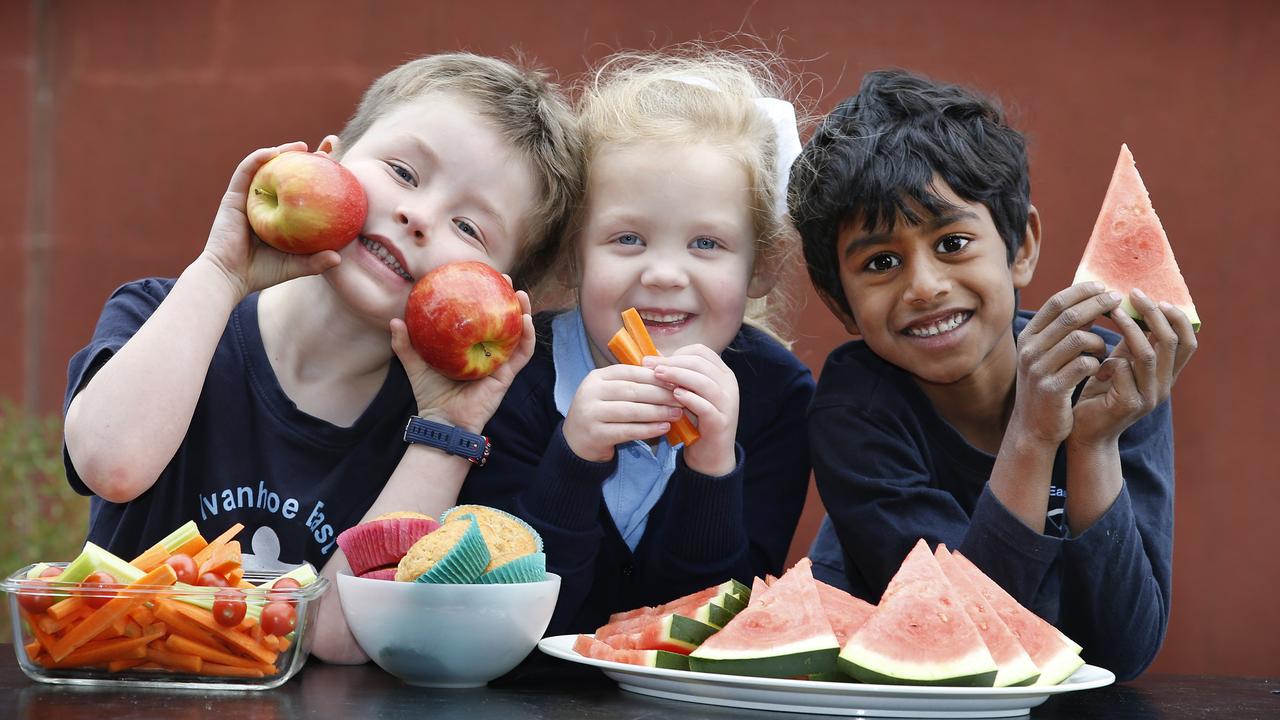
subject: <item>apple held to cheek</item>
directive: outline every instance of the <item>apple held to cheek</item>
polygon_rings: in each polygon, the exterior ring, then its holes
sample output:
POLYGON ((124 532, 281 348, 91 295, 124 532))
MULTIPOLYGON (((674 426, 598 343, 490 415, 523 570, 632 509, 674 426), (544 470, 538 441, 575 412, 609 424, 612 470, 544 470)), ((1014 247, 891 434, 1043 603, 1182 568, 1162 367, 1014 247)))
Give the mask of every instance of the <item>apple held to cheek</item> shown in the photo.
POLYGON ((411 290, 406 306, 405 319, 411 344, 425 362, 446 377, 456 380, 472 380, 488 376, 510 357, 519 343, 523 329, 521 308, 514 290, 502 275, 484 263, 473 261, 449 263, 438 267, 420 278, 411 290))
POLYGON ((246 209, 252 230, 268 245, 287 253, 310 254, 326 250, 338 250, 357 237, 364 224, 367 212, 367 200, 363 189, 353 174, 338 162, 325 155, 291 150, 280 154, 262 166, 253 177, 246 209))

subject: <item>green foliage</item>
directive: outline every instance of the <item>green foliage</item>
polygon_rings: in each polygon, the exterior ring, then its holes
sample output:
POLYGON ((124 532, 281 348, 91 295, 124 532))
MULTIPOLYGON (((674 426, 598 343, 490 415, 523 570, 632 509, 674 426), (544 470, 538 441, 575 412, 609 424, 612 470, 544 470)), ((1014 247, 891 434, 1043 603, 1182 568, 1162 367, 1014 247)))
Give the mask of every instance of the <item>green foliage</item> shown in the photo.
MULTIPOLYGON (((0 572, 5 576, 26 565, 40 561, 69 561, 78 553, 84 541, 88 523, 88 499, 73 492, 67 483, 61 457, 62 418, 56 414, 38 416, 30 414, 8 399, 0 398, 0 524, 0 572)), ((0 610, 2 642, 11 642, 8 597, 0 610)))

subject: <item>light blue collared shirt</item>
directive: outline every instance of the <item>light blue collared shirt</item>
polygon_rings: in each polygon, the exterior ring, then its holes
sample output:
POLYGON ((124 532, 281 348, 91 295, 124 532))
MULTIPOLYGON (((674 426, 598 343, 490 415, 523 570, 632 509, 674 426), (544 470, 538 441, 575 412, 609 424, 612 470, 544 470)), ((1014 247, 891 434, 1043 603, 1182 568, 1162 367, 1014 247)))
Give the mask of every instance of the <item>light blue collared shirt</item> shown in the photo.
MULTIPOLYGON (((605 503, 625 542, 634 551, 643 535, 649 513, 663 493, 674 470, 678 444, 674 449, 663 437, 654 449, 641 440, 630 441, 616 446, 617 465, 614 472, 604 482, 602 487, 605 503)), ((553 340, 553 359, 556 376, 554 395, 556 408, 562 416, 567 416, 573 398, 580 384, 595 367, 580 312, 573 309, 556 317, 552 320, 553 340)))

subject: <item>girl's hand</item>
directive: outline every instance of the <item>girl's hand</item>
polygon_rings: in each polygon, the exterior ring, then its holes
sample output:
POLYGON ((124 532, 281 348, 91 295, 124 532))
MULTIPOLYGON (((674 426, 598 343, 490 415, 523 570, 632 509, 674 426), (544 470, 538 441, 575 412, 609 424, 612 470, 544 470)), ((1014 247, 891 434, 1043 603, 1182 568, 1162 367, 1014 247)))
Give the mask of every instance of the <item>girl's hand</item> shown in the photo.
POLYGON ((1089 282, 1071 286, 1053 295, 1030 321, 1018 338, 1018 360, 1015 403, 1009 427, 1028 434, 1031 439, 1056 446, 1070 435, 1073 426, 1072 393, 1077 385, 1098 371, 1101 362, 1096 358, 1106 354, 1105 340, 1088 330, 1099 317, 1119 307, 1122 297, 1116 293, 1108 293, 1100 283, 1089 282))
POLYGON ((700 440, 684 448, 684 460, 690 468, 705 475, 716 477, 728 474, 736 466, 735 447, 739 408, 739 390, 735 375, 718 354, 704 345, 696 344, 681 348, 671 355, 644 358, 645 368, 652 368, 658 381, 672 388, 673 398, 696 417, 700 440))
POLYGON ((1141 313, 1149 331, 1145 333, 1127 313, 1120 311, 1113 313, 1112 320, 1118 327, 1123 338, 1085 386, 1073 410, 1073 428, 1069 436, 1070 442, 1084 444, 1113 444, 1124 430, 1168 398, 1176 378, 1197 348, 1197 340, 1190 321, 1182 311, 1166 303, 1158 304, 1136 288, 1131 295, 1132 304, 1141 313))
POLYGON ((219 268, 238 297, 299 277, 321 273, 338 264, 341 258, 336 251, 325 251, 311 255, 296 255, 281 252, 265 244, 253 234, 246 213, 248 195, 254 175, 267 162, 285 151, 307 151, 306 143, 294 142, 271 148, 263 148, 255 151, 242 160, 234 172, 216 215, 202 256, 219 268))
POLYGON ((511 357, 489 376, 471 381, 455 381, 443 376, 426 364, 410 344, 406 324, 399 318, 390 321, 392 348, 404 367, 413 388, 420 416, 458 426, 469 431, 479 433, 496 411, 515 377, 534 354, 535 340, 529 296, 522 290, 516 292, 523 314, 523 327, 521 339, 511 357))
POLYGON ((660 384, 651 368, 616 364, 594 370, 588 374, 575 393, 562 430, 567 444, 578 457, 591 462, 605 462, 613 458, 616 445, 634 440, 648 440, 663 435, 683 412, 670 387, 660 384))

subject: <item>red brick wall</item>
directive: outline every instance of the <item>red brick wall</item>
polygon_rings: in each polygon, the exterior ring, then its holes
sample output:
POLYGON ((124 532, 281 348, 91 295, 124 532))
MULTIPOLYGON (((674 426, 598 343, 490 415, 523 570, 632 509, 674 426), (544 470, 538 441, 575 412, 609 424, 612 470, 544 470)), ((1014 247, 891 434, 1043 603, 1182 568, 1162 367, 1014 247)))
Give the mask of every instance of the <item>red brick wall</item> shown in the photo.
MULTIPOLYGON (((67 358, 87 340, 105 296, 121 282, 147 275, 175 275, 199 252, 229 173, 250 148, 298 138, 313 143, 340 128, 366 84, 382 71, 418 54, 459 49, 509 56, 512 47, 569 77, 611 49, 717 36, 741 28, 757 33, 803 61, 816 111, 823 112, 855 89, 863 71, 894 64, 978 87, 1001 96, 1031 140, 1033 198, 1046 224, 1040 271, 1023 302, 1031 307, 1070 282, 1122 141, 1130 143, 1205 321, 1201 350, 1176 389, 1178 472, 1174 610, 1167 643, 1154 669, 1198 673, 1280 675, 1280 639, 1273 618, 1280 577, 1272 529, 1280 468, 1272 444, 1279 421, 1267 365, 1280 344, 1272 314, 1279 298, 1269 273, 1280 261, 1274 215, 1280 57, 1271 46, 1280 33, 1280 16, 1268 2, 1086 2, 1059 4, 990 0, 975 2, 757 2, 744 11, 742 3, 657 0, 624 5, 576 0, 542 3, 304 2, 68 2, 6 3, 0 13, 0 136, 9 140, 0 175, 0 314, 6 348, 0 355, 0 393, 48 410, 60 406, 67 358), (52 249, 46 264, 32 263, 28 238, 47 227, 52 249), (23 307, 27 294, 39 301, 36 315, 23 307), (32 104, 37 96, 50 98, 44 112, 32 104), (24 318, 42 317, 37 333, 24 318)), ((840 328, 806 290, 808 305, 797 315, 797 352, 817 373, 827 352, 842 340, 840 328)), ((802 553, 821 509, 810 503, 792 557, 802 553)))

